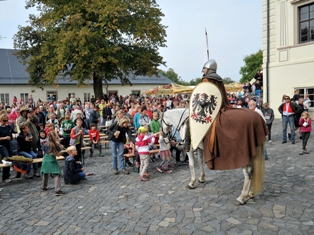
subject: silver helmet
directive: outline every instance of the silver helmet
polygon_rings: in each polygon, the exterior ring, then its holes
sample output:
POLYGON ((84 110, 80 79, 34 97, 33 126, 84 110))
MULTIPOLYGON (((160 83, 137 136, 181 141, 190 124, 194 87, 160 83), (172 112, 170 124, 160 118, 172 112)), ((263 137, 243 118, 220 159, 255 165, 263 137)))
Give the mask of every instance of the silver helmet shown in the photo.
POLYGON ((204 74, 203 77, 204 78, 212 79, 221 82, 222 80, 222 78, 216 73, 217 69, 217 64, 215 60, 214 59, 210 59, 204 64, 203 69, 204 74))

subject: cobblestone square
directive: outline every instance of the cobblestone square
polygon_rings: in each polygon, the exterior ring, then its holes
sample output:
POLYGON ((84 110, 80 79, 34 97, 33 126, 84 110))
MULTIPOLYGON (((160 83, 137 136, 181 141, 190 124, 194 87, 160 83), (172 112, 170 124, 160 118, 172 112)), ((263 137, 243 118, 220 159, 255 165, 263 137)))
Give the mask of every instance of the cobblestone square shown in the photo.
MULTIPOLYGON (((130 175, 114 175, 111 166, 111 152, 103 147, 105 157, 97 157, 97 150, 93 157, 86 160, 86 172, 96 173, 78 185, 61 185, 66 195, 58 197, 54 196, 53 179, 49 181, 50 190, 41 193, 41 179, 14 179, 8 184, 0 183, 0 234, 44 234, 48 235, 67 234, 244 234, 248 235, 253 234, 314 234, 314 208, 313 204, 314 192, 314 176, 313 167, 314 149, 313 136, 311 136, 308 145, 309 154, 299 156, 302 140, 296 139, 296 145, 289 143, 281 144, 282 140, 281 122, 278 118, 273 124, 272 137, 273 143, 266 143, 269 159, 266 164, 264 191, 241 207, 236 200, 242 190, 243 182, 243 176, 242 169, 227 171, 211 171, 206 169, 206 180, 204 184, 198 184, 195 190, 187 190, 186 186, 190 179, 190 173, 188 165, 183 165, 175 168, 171 174, 162 174, 155 169, 159 161, 150 162, 149 170, 151 174, 151 180, 147 182, 140 182, 138 175, 129 168, 130 175)), ((59 161, 60 167, 64 163, 59 161)), ((15 171, 10 173, 15 176, 15 171)))

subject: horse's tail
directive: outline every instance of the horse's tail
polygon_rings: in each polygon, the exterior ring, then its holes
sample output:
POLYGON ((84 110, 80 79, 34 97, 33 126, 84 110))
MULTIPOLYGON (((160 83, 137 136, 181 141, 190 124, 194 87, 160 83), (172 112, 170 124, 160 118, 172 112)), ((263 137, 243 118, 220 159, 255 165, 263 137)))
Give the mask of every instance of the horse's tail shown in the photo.
POLYGON ((253 171, 251 185, 251 189, 254 194, 257 194, 261 192, 263 188, 264 172, 265 165, 264 150, 264 143, 260 145, 258 145, 256 150, 257 150, 256 156, 254 157, 252 161, 253 171))

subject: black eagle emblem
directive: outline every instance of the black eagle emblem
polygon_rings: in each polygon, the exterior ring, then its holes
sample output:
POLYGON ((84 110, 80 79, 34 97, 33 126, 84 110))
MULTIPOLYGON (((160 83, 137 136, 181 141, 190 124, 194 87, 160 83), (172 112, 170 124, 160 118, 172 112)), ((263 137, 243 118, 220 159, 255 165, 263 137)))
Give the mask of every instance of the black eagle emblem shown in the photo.
POLYGON ((213 119, 212 118, 213 111, 214 111, 217 105, 217 99, 218 98, 213 95, 208 95, 205 93, 196 93, 192 99, 192 113, 191 118, 197 122, 206 123, 211 123, 213 119))

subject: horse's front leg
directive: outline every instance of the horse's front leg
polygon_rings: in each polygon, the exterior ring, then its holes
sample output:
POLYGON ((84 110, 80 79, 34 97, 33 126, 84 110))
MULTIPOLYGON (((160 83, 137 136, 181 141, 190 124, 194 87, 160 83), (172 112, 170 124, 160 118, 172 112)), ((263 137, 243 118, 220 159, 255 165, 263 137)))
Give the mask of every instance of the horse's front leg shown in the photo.
POLYGON ((241 205, 245 204, 244 199, 248 197, 255 197, 253 196, 254 195, 250 196, 251 190, 250 192, 251 186, 252 168, 251 164, 244 167, 243 166, 244 182, 243 188, 241 194, 237 199, 237 200, 241 205))
POLYGON ((195 171, 194 158, 194 154, 193 150, 189 150, 191 151, 187 152, 189 160, 189 164, 191 175, 191 180, 187 187, 190 189, 194 189, 195 188, 196 176, 195 171))
POLYGON ((200 168, 201 173, 199 179, 197 180, 201 183, 204 183, 205 181, 204 163, 203 152, 203 150, 199 148, 198 148, 197 152, 198 158, 198 160, 200 168))

